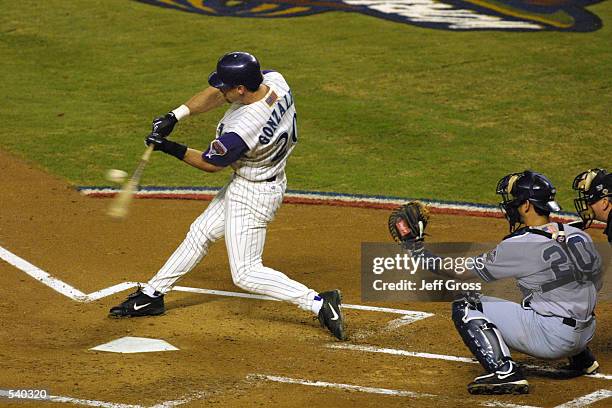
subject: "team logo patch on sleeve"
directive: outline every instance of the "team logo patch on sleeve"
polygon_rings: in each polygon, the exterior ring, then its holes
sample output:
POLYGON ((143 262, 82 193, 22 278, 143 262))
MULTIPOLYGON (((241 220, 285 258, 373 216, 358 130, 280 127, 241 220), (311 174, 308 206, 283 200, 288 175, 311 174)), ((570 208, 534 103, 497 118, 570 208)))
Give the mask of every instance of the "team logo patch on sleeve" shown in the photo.
POLYGON ((495 249, 493 249, 486 254, 486 261, 489 263, 494 263, 497 255, 497 250, 495 249))
POLYGON ((211 142, 209 151, 206 156, 210 158, 213 156, 224 156, 227 152, 228 150, 222 142, 216 139, 211 142))

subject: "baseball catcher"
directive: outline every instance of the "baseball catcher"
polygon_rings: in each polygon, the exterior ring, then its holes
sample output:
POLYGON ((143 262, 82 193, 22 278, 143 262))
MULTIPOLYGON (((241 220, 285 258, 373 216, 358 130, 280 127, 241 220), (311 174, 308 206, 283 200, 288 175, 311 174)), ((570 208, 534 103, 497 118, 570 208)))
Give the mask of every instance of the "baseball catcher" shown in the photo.
POLYGON ((556 189, 548 178, 538 172, 527 171, 505 175, 498 183, 496 191, 502 198, 500 206, 510 226, 510 233, 493 250, 478 257, 482 262, 473 262, 474 267, 459 271, 440 268, 440 257, 424 247, 423 236, 427 218, 418 206, 408 204, 405 210, 396 210, 390 217, 389 224, 391 235, 408 249, 425 258, 423 264, 431 272, 457 280, 479 278, 486 282, 509 278, 515 279, 524 297, 520 304, 503 299, 469 293, 452 303, 452 318, 456 328, 465 344, 484 368, 486 372, 468 385, 468 391, 473 394, 521 394, 529 392, 529 385, 521 370, 511 356, 510 349, 543 359, 569 358, 570 363, 567 367, 574 375, 593 374, 600 366, 587 345, 594 336, 596 324, 593 312, 601 285, 601 259, 588 234, 570 225, 550 221, 550 213, 561 210, 555 199, 556 189))

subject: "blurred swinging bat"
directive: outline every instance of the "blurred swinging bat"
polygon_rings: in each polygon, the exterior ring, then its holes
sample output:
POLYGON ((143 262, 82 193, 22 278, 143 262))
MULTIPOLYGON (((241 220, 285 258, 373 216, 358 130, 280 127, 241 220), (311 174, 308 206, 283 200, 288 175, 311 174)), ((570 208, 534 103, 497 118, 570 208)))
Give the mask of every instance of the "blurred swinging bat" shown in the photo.
POLYGON ((154 149, 154 145, 150 143, 147 147, 142 156, 140 161, 133 174, 123 186, 120 192, 116 195, 108 209, 107 214, 111 217, 117 219, 123 219, 127 216, 128 210, 134 194, 139 185, 140 179, 145 168, 154 149))

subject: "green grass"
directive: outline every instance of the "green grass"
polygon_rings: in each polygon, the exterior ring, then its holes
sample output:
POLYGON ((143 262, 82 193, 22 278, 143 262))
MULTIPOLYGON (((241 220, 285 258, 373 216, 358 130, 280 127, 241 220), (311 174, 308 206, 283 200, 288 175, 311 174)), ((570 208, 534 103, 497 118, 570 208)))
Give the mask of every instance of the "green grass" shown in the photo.
MULTIPOLYGON (((571 209, 571 182, 575 174, 589 167, 609 166, 612 147, 611 36, 612 6, 608 1, 589 8, 605 21, 602 30, 586 34, 551 32, 527 33, 480 32, 460 33, 418 28, 353 13, 331 12, 308 17, 281 19, 215 18, 164 9, 126 0, 112 0, 83 2, 60 0, 23 0, 3 9, 0 19, 0 73, 3 79, 0 108, 4 128, 0 148, 38 164, 76 184, 107 184, 102 177, 107 168, 133 169, 143 149, 142 141, 153 117, 179 105, 204 86, 218 56, 229 50, 244 49, 257 54, 264 66, 282 71, 294 90, 299 117, 299 142, 288 165, 289 188, 486 202, 495 203, 494 184, 505 173, 531 168, 544 172, 557 184, 562 205, 571 209)), ((230 172, 211 175, 190 168, 165 155, 156 154, 142 181, 149 185, 222 185, 230 172)), ((204 150, 222 113, 222 109, 181 122, 173 135, 174 139, 204 150)))

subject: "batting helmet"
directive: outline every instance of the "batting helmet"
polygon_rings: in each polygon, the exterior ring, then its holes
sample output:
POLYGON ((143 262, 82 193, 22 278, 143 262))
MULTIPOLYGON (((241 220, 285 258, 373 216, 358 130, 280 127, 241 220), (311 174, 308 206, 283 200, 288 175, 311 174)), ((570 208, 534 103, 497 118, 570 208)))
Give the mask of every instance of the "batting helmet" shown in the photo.
POLYGON ((561 210, 560 206, 555 200, 556 189, 547 177, 539 173, 528 170, 520 173, 513 173, 505 176, 499 180, 496 193, 502 195, 502 201, 499 205, 506 217, 510 225, 510 232, 514 232, 521 223, 518 207, 525 202, 528 201, 542 213, 547 215, 551 212, 557 212, 561 210))
POLYGON ((230 88, 243 85, 249 90, 253 92, 258 89, 263 80, 263 76, 261 72, 260 64, 256 57, 246 52, 231 52, 222 56, 217 62, 216 71, 212 72, 208 78, 208 82, 212 87, 219 88, 230 88))
POLYGON ((612 174, 601 168, 594 168, 581 173, 574 179, 573 185, 573 189, 578 192, 578 197, 574 201, 575 207, 584 224, 584 228, 588 228, 591 224, 595 216, 590 206, 592 204, 603 198, 612 196, 612 174))

